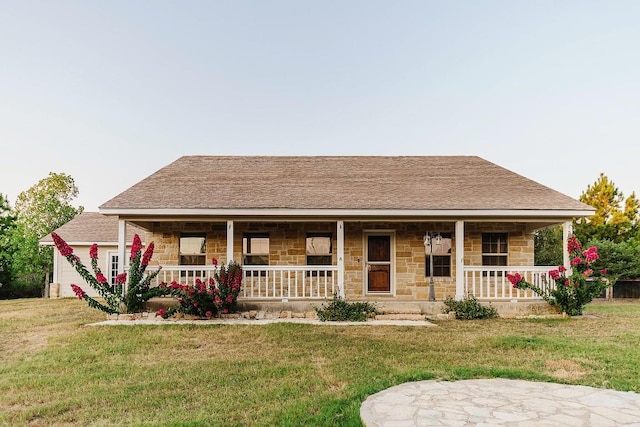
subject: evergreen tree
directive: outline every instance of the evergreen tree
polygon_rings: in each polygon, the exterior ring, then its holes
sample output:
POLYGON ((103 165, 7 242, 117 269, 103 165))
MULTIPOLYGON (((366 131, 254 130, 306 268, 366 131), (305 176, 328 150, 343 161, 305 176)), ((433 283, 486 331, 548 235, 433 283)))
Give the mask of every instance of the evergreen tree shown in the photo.
POLYGON ((633 192, 626 200, 623 194, 605 174, 601 173, 598 179, 585 190, 580 197, 581 201, 595 208, 596 212, 589 218, 576 221, 574 231, 577 237, 584 242, 594 239, 618 242, 624 242, 637 235, 640 203, 633 192))
MULTIPOLYGON (((597 180, 582 193, 580 200, 596 209, 594 215, 585 219, 580 219, 574 222, 574 233, 578 239, 582 241, 586 247, 595 246, 599 249, 600 259, 594 263, 594 269, 598 271, 606 266, 609 278, 615 283, 616 280, 640 277, 640 234, 638 228, 640 204, 634 192, 625 199, 624 195, 606 175, 600 174, 597 180)), ((535 265, 558 265, 562 263, 563 254, 562 233, 562 226, 556 226, 539 230, 535 233, 535 265)))

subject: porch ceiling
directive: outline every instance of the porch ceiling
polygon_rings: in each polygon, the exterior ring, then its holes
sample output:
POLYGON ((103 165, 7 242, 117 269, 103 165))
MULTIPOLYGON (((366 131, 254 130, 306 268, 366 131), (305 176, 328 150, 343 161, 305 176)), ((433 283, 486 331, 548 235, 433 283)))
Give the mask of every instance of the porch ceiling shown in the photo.
POLYGON ((152 231, 154 223, 176 222, 181 223, 224 223, 229 220, 236 222, 285 222, 334 223, 341 220, 347 222, 376 222, 419 223, 452 222, 461 220, 467 223, 497 222, 520 223, 525 224, 525 231, 530 232, 543 228, 558 225, 572 220, 568 217, 554 218, 548 218, 544 220, 540 218, 504 217, 471 218, 431 217, 347 217, 343 216, 329 217, 301 217, 275 216, 263 217, 258 216, 248 217, 228 217, 206 216, 161 216, 157 217, 146 216, 142 217, 120 217, 128 223, 148 231, 152 231))

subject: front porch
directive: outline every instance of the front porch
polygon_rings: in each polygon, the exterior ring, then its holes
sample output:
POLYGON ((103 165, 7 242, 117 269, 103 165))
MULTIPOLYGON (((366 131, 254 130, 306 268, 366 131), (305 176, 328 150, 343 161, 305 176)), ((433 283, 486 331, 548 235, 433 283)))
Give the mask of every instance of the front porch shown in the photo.
MULTIPOLYGON (((239 300, 284 302, 309 300, 320 301, 332 299, 334 295, 345 296, 344 289, 338 284, 338 266, 247 266, 243 267, 243 279, 241 295, 239 300)), ((528 281, 544 289, 555 284, 546 280, 547 273, 556 267, 548 266, 515 266, 505 267, 463 266, 463 295, 472 295, 482 301, 509 302, 542 300, 539 296, 530 290, 514 289, 506 275, 518 273, 528 281)), ((154 284, 177 282, 184 284, 191 284, 198 280, 208 281, 219 268, 213 265, 206 266, 164 266, 154 280, 154 284)), ((376 301, 388 301, 392 295, 380 294, 368 294, 368 299, 376 301)), ((423 287, 428 288, 428 280, 424 280, 423 287)), ((428 301, 428 299, 414 301, 420 303, 428 301)))
MULTIPOLYGON (((344 294, 337 281, 337 266, 271 266, 267 267, 243 266, 243 281, 241 293, 238 299, 238 308, 241 314, 258 313, 258 318, 299 317, 308 317, 315 318, 315 309, 329 302, 334 296, 344 294)), ((544 286, 546 273, 555 267, 468 267, 464 268, 464 292, 472 294, 483 304, 490 303, 502 317, 557 314, 556 310, 530 290, 513 289, 505 274, 519 273, 529 281, 544 286)), ((370 294, 358 299, 375 303, 379 313, 375 319, 400 320, 418 320, 426 318, 435 319, 443 315, 444 304, 442 299, 430 302, 427 297, 421 300, 400 300, 391 295, 374 295, 370 294)), ((211 265, 198 267, 176 266, 163 267, 154 282, 156 286, 163 282, 169 283, 174 280, 183 283, 194 283, 197 279, 206 280, 213 277, 219 267, 211 265)), ((167 298, 159 298, 151 305, 156 308, 171 306, 167 298)), ((428 282, 424 281, 422 285, 427 296, 428 282)))
MULTIPOLYGON (((191 285, 198 279, 206 281, 215 275, 218 263, 225 264, 234 259, 243 267, 243 281, 239 304, 252 307, 269 306, 287 311, 285 306, 300 306, 304 312, 336 296, 352 301, 368 301, 391 310, 433 314, 441 311, 443 301, 448 297, 460 300, 470 294, 482 302, 509 304, 544 303, 533 291, 513 289, 506 275, 518 273, 530 282, 545 288, 547 272, 555 267, 533 266, 533 230, 549 223, 508 220, 480 221, 357 220, 272 220, 212 221, 136 222, 148 230, 147 241, 155 241, 155 261, 163 266, 153 284, 177 282, 191 285), (439 251, 427 250, 427 235, 442 235, 439 251), (179 265, 196 262, 201 265, 179 265), (431 262, 438 258, 437 266, 431 262)), ((121 220, 121 236, 127 223, 121 220)), ((565 224, 567 236, 569 222, 565 224)))

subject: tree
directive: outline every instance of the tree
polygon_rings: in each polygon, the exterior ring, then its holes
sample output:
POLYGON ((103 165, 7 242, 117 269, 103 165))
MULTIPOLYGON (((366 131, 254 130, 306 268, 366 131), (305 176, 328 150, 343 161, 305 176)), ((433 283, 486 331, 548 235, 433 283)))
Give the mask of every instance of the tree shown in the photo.
POLYGON ((555 266, 563 264, 563 227, 560 225, 537 230, 534 235, 534 251, 535 265, 544 266, 555 266))
POLYGON ((574 234, 588 246, 598 246, 600 253, 600 259, 593 264, 596 271, 606 265, 609 272, 608 276, 613 284, 620 279, 636 278, 640 276, 640 235, 638 226, 640 217, 640 203, 634 191, 626 200, 623 194, 607 176, 601 173, 596 181, 587 187, 580 197, 581 201, 595 208, 596 212, 590 218, 574 221, 574 234))
POLYGON ((587 241, 591 239, 608 240, 619 242, 625 241, 635 236, 638 230, 638 224, 640 204, 634 192, 626 200, 623 194, 607 176, 601 173, 598 179, 583 192, 579 200, 595 208, 596 212, 586 220, 582 219, 576 222, 574 229, 577 236, 583 241, 587 241))
POLYGON ((28 234, 36 236, 38 240, 64 224, 83 211, 83 207, 76 208, 71 205, 71 201, 78 196, 79 192, 74 180, 71 176, 61 173, 50 172, 48 177, 43 179, 27 190, 18 195, 14 210, 18 218, 18 222, 28 234))
POLYGON ((10 267, 12 257, 11 234, 15 224, 15 216, 11 214, 11 209, 7 197, 1 194, 0 195, 0 296, 4 293, 2 288, 7 288, 11 281, 10 267))
MULTIPOLYGON (((640 277, 640 234, 638 230, 640 203, 634 192, 625 199, 624 195, 608 177, 601 173, 596 181, 587 187, 580 197, 581 201, 595 208, 596 212, 591 217, 574 221, 574 235, 584 243, 586 247, 595 246, 599 248, 600 254, 600 259, 594 263, 594 269, 599 270, 606 265, 612 282, 621 279, 640 277)), ((536 231, 534 240, 536 265, 561 265, 563 257, 562 226, 556 226, 536 231)))
POLYGON ((594 264, 594 270, 599 271, 605 267, 607 270, 607 276, 614 285, 618 280, 633 279, 640 277, 640 241, 633 239, 623 242, 616 243, 609 240, 598 240, 594 239, 589 242, 589 246, 597 246, 600 253, 600 258, 594 264))
POLYGON ((53 253, 51 247, 40 247, 38 243, 39 239, 61 226, 83 211, 83 207, 72 207, 71 202, 78 194, 78 189, 72 177, 63 173, 50 172, 48 176, 27 190, 19 194, 14 210, 16 219, 11 238, 11 243, 15 249, 11 269, 14 281, 14 286, 25 291, 22 296, 37 296, 42 295, 42 290, 48 279, 52 267, 53 253))

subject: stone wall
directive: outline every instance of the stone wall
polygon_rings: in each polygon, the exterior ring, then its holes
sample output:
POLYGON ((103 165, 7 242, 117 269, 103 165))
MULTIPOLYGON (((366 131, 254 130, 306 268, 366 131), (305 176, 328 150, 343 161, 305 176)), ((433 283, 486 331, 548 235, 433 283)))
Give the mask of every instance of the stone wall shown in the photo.
MULTIPOLYGON (((426 231, 449 233, 453 236, 451 267, 452 277, 434 277, 436 300, 455 295, 455 224, 451 222, 412 223, 406 222, 345 222, 345 291, 347 298, 352 300, 365 299, 375 301, 428 301, 429 279, 426 275, 426 261, 423 237, 426 231), (392 252, 395 270, 391 295, 366 294, 365 273, 365 237, 366 232, 389 232, 392 236, 392 252)), ((319 232, 331 233, 333 237, 332 248, 333 265, 337 264, 336 222, 234 222, 234 260, 242 261, 242 239, 244 233, 268 233, 270 241, 270 265, 306 265, 306 233, 319 232)), ((179 265, 179 238, 181 233, 204 233, 206 237, 206 264, 210 265, 213 257, 226 263, 226 223, 170 223, 157 223, 148 239, 155 242, 154 264, 167 265, 179 265)), ((524 223, 472 223, 465 223, 465 265, 482 266, 482 232, 508 232, 508 264, 525 266, 534 264, 534 253, 533 234, 527 231, 524 223)))
POLYGON ((332 237, 332 265, 337 264, 336 256, 337 250, 336 223, 318 223, 296 222, 274 223, 275 222, 251 223, 234 222, 234 259, 238 261, 242 260, 242 239, 244 233, 268 233, 270 250, 269 259, 270 265, 280 266, 293 265, 306 265, 306 238, 308 233, 330 233, 332 237))
POLYGON ((168 222, 154 224, 153 232, 149 236, 149 241, 153 241, 155 245, 154 255, 151 264, 154 265, 179 265, 179 238, 182 233, 204 233, 206 238, 206 264, 211 266, 212 258, 216 258, 222 262, 226 261, 226 223, 191 223, 168 222))
MULTIPOLYGON (((347 298, 355 300, 362 299, 383 301, 391 299, 396 300, 428 300, 429 285, 426 275, 426 261, 423 237, 426 231, 448 232, 453 233, 454 223, 391 223, 347 222, 345 226, 345 289, 347 298), (392 275, 392 288, 396 295, 366 294, 365 271, 365 235, 370 232, 389 232, 392 236, 392 253, 396 275, 392 275)), ((444 278, 438 277, 434 278, 437 298, 443 298, 447 293, 455 295, 455 264, 452 268, 453 277, 444 278)))
POLYGON ((482 233, 508 233, 508 265, 519 266, 530 266, 534 265, 534 241, 533 232, 527 232, 524 223, 465 223, 465 265, 478 266, 482 266, 482 233))

